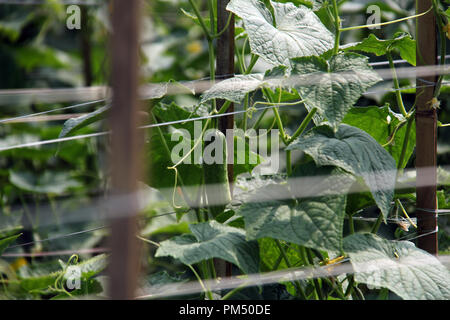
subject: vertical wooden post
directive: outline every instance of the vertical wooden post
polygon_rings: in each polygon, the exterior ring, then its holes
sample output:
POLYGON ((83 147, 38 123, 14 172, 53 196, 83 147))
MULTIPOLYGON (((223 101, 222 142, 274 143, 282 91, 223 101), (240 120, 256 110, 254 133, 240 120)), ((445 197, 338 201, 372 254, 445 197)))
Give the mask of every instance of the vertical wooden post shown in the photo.
MULTIPOLYGON (((436 191, 437 173, 436 175, 437 155, 437 119, 436 110, 432 108, 430 102, 433 99, 434 87, 427 87, 416 90, 416 158, 417 180, 417 206, 418 232, 420 237, 418 239, 418 247, 427 251, 432 254, 438 254, 437 237, 437 233, 432 233, 424 236, 420 236, 436 230, 437 226, 437 216, 431 212, 437 209, 436 191), (420 208, 429 210, 427 211, 420 210, 420 208)), ((436 24, 434 13, 432 12, 417 18, 417 66, 431 66, 437 64, 437 47, 436 24)), ((418 0, 416 10, 418 14, 427 11, 432 5, 432 0, 418 0)), ((435 76, 423 78, 427 81, 436 82, 438 78, 435 76)), ((417 83, 418 87, 423 86, 425 83, 418 78, 417 83)))
MULTIPOLYGON (((231 20, 227 29, 217 40, 216 69, 216 74, 217 78, 224 79, 224 78, 233 77, 235 68, 234 57, 234 36, 235 32, 234 23, 235 22, 234 15, 232 15, 231 20)), ((226 27, 229 16, 232 13, 226 10, 229 0, 217 0, 217 32, 221 32, 226 27)), ((219 118, 219 129, 226 135, 226 129, 233 129, 234 123, 234 119, 233 115, 222 117, 219 118)), ((233 181, 233 164, 228 164, 228 175, 230 183, 233 181)), ((223 100, 217 100, 217 107, 219 110, 225 101, 223 100)), ((231 104, 227 111, 228 112, 232 112, 235 106, 231 104)))
POLYGON ((111 144, 112 195, 121 197, 120 205, 111 218, 111 229, 110 244, 112 251, 109 269, 110 281, 110 295, 112 299, 132 299, 135 295, 135 290, 138 276, 139 256, 139 244, 136 237, 137 229, 137 212, 138 208, 137 197, 134 196, 137 189, 137 182, 140 171, 139 140, 137 128, 138 118, 138 66, 139 62, 138 47, 138 31, 140 7, 140 0, 113 0, 112 29, 112 89, 113 93, 112 106, 110 114, 110 127, 112 131, 111 144))
MULTIPOLYGON (((221 32, 226 26, 227 28, 217 40, 216 69, 216 76, 221 79, 233 77, 235 68, 234 59, 234 49, 235 51, 234 42, 235 29, 234 26, 235 22, 234 15, 225 9, 230 0, 217 0, 217 33, 221 32), (228 27, 227 24, 230 14, 232 15, 228 27)), ((227 129, 233 129, 234 125, 234 115, 224 116, 219 118, 219 128, 225 135, 227 129)), ((216 269, 217 276, 231 276, 231 264, 217 260, 215 261, 216 269)), ((228 176, 231 192, 233 192, 232 185, 234 179, 233 168, 233 164, 228 163, 228 176)), ((225 102, 224 100, 217 100, 217 107, 219 110, 225 102)), ((232 103, 226 112, 234 112, 234 106, 232 103)), ((233 155, 234 151, 231 144, 228 149, 228 153, 233 155)))
POLYGON ((81 9, 81 20, 83 24, 81 31, 81 50, 83 62, 83 66, 84 84, 86 87, 91 86, 92 82, 92 71, 91 48, 90 38, 91 32, 91 23, 89 20, 89 14, 87 6, 83 6, 81 9))

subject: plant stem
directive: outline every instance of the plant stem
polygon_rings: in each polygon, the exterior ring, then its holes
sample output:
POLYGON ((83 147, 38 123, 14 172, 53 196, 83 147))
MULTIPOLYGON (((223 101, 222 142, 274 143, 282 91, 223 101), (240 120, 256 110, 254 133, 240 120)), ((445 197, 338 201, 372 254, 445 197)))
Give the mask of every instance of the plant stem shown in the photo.
POLYGON ((340 31, 348 31, 353 30, 366 28, 373 27, 382 26, 396 23, 408 20, 408 19, 412 19, 417 18, 426 14, 430 12, 433 7, 430 7, 427 11, 422 13, 395 20, 393 20, 386 22, 375 24, 371 24, 356 26, 344 28, 341 28, 340 31))
POLYGON ((302 246, 299 246, 299 253, 304 265, 307 266, 309 266, 309 262, 306 254, 306 248, 302 246))
POLYGON ((342 293, 342 288, 337 284, 333 282, 333 281, 328 278, 323 278, 326 283, 328 283, 328 285, 332 287, 332 290, 328 296, 332 293, 334 292, 332 291, 336 292, 340 299, 345 300, 345 296, 343 292, 342 293))
POLYGON ((236 293, 240 291, 246 287, 246 285, 245 283, 240 285, 239 286, 234 288, 231 290, 225 295, 220 299, 222 300, 226 300, 228 299, 236 293))
POLYGON ((348 278, 348 283, 347 288, 345 292, 345 296, 347 297, 352 293, 354 284, 354 277, 353 275, 349 275, 348 278))
MULTIPOLYGON (((321 288, 318 279, 314 278, 313 281, 313 285, 314 283, 315 290, 318 296, 319 300, 324 300, 323 294, 321 290, 321 288)), ((311 249, 307 248, 306 249, 306 254, 310 265, 314 265, 314 262, 312 253, 311 249)))
MULTIPOLYGON (((280 135, 282 140, 285 145, 287 145, 287 142, 286 135, 282 121, 277 108, 275 107, 271 109, 273 110, 276 121, 278 128, 280 131, 280 135)), ((265 89, 262 89, 263 92, 270 104, 274 103, 270 96, 266 91, 265 89)))
POLYGON ((354 234, 355 232, 354 226, 354 222, 353 218, 351 214, 348 215, 349 232, 350 234, 354 234))
POLYGON ((215 36, 212 37, 216 38, 220 37, 228 28, 232 19, 233 14, 230 12, 228 17, 227 22, 223 29, 219 32, 213 35, 215 36))
POLYGON ((214 11, 214 7, 213 0, 208 0, 207 2, 209 14, 210 16, 210 35, 214 35, 216 33, 215 20, 214 11))
POLYGON ((378 217, 374 225, 371 230, 371 233, 375 234, 377 233, 383 219, 383 214, 384 213, 380 212, 378 217))
POLYGON ((338 54, 339 50, 340 36, 341 30, 340 25, 341 21, 339 15, 338 7, 337 2, 336 0, 333 0, 333 11, 335 30, 336 34, 335 35, 335 40, 333 52, 334 55, 338 54))
POLYGON ((396 97, 398 106, 403 116, 406 118, 408 117, 408 114, 403 103, 402 97, 401 95, 399 83, 393 59, 389 50, 388 50, 386 54, 387 59, 388 57, 389 64, 393 77, 395 92, 396 97))
POLYGON ((249 101, 249 96, 248 92, 245 96, 244 101, 244 106, 243 106, 245 113, 244 112, 243 125, 243 131, 246 132, 247 128, 247 119, 248 117, 247 112, 249 101))
MULTIPOLYGON (((278 239, 274 239, 275 242, 288 268, 292 268, 292 266, 290 263, 286 253, 279 240, 278 239)), ((297 288, 297 291, 301 296, 304 300, 307 300, 307 297, 299 281, 297 280, 294 281, 294 282, 297 288)))
POLYGON ((291 150, 286 150, 286 171, 288 176, 290 176, 292 174, 292 170, 291 155, 291 150))
MULTIPOLYGON (((444 24, 442 20, 442 18, 439 13, 439 9, 436 0, 433 0, 433 6, 435 13, 436 18, 438 25, 438 29, 439 33, 441 50, 440 55, 441 59, 440 61, 440 65, 443 66, 445 65, 446 45, 446 36, 443 30, 444 26, 444 24)), ((440 75, 438 78, 434 93, 434 97, 438 98, 440 91, 440 90, 444 76, 445 75, 440 75)))
POLYGON ((191 270, 192 271, 199 282, 206 295, 208 296, 209 300, 213 300, 213 297, 211 291, 207 289, 198 273, 196 271, 191 265, 187 265, 191 270))
POLYGON ((257 120, 254 124, 252 128, 254 129, 258 129, 257 128, 265 115, 269 109, 264 109, 262 113, 260 115, 257 120))
MULTIPOLYGON (((280 134, 282 135, 282 139, 286 146, 288 145, 304 132, 304 131, 314 115, 317 111, 317 108, 313 108, 307 115, 298 128, 292 137, 288 138, 287 137, 281 122, 281 119, 279 115, 278 111, 275 107, 274 109, 275 115, 277 122, 278 126, 280 129, 280 134)), ((286 166, 287 174, 289 177, 292 173, 291 150, 286 150, 286 166)))
POLYGON ((310 122, 317 111, 318 110, 315 106, 307 115, 291 138, 288 139, 287 143, 288 145, 292 142, 303 133, 309 123, 310 122))
POLYGON ((272 270, 277 270, 283 258, 282 259, 282 254, 280 254, 275 262, 274 267, 273 265, 272 270))
POLYGON ((286 134, 284 128, 280 115, 277 108, 276 107, 272 109, 274 113, 276 120, 278 128, 280 131, 280 135, 282 140, 285 145, 288 145, 287 140, 286 134))
POLYGON ((223 105, 219 111, 218 110, 217 114, 221 114, 225 112, 226 112, 229 107, 231 103, 228 99, 227 101, 225 101, 223 105))
POLYGON ((407 121, 407 125, 404 139, 401 152, 397 166, 397 178, 400 170, 404 168, 403 164, 406 152, 407 147, 409 143, 409 140, 411 132, 413 120, 414 119, 413 114, 415 113, 412 113, 409 117, 407 121))
POLYGON ((396 202, 400 208, 402 212, 405 216, 408 221, 413 227, 417 229, 417 225, 413 222, 407 213, 400 200, 398 199, 396 199, 396 202))
POLYGON ((245 73, 243 74, 250 74, 259 58, 259 56, 252 54, 251 60, 249 65, 246 69, 245 73))
POLYGON ((237 49, 235 49, 235 53, 237 57, 238 61, 238 64, 239 70, 241 74, 244 74, 245 70, 245 68, 243 64, 243 59, 239 53, 239 50, 237 49))
POLYGON ((245 52, 246 46, 248 42, 248 37, 246 37, 243 44, 242 49, 241 55, 242 59, 242 62, 243 70, 242 72, 244 75, 247 68, 245 62, 245 52))
POLYGON ((209 61, 210 73, 210 79, 211 81, 215 81, 215 58, 213 41, 212 40, 208 40, 209 61))
POLYGON ((211 278, 211 279, 215 279, 217 277, 215 268, 213 259, 209 259, 208 261, 208 265, 211 278))
POLYGON ((199 21, 201 28, 202 28, 205 35, 208 40, 209 42, 212 38, 205 24, 204 20, 199 11, 193 0, 189 0, 189 2, 195 14, 199 21))

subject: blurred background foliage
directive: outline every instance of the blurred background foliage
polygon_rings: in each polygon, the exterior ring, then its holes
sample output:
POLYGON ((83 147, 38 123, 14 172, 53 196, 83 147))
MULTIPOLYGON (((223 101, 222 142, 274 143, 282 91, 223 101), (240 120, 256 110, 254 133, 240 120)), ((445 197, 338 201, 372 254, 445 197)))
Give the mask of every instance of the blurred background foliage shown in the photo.
MULTIPOLYGON (((8 253, 35 252, 103 247, 106 231, 101 229, 75 237, 52 241, 40 242, 41 239, 63 236, 68 233, 100 226, 94 221, 65 223, 65 213, 91 203, 94 198, 103 196, 107 182, 107 138, 93 138, 40 146, 36 148, 22 148, 0 153, 0 239, 22 231, 17 243, 35 243, 11 249, 8 253), (42 213, 46 214, 47 220, 38 219, 42 213)), ((0 0, 0 90, 30 88, 59 88, 107 85, 109 80, 109 63, 108 36, 111 31, 109 17, 112 9, 108 0, 97 0, 94 5, 82 6, 81 30, 70 30, 66 27, 67 5, 57 0, 43 0, 41 4, 27 5, 4 4, 0 0)), ((200 27, 191 17, 192 13, 187 0, 146 0, 142 25, 141 63, 142 83, 209 79, 208 48, 200 27)), ((378 5, 381 10, 381 22, 402 18, 414 14, 415 0, 380 1, 360 0, 343 0, 340 7, 344 26, 366 24, 368 5, 378 5)), ((53 258, 2 259, 17 272, 18 278, 34 280, 17 292, 23 297, 58 297, 57 292, 44 291, 42 277, 62 268, 60 262, 53 258)), ((0 148, 26 142, 58 138, 64 121, 0 123, 0 148)), ((178 221, 173 215, 153 220, 154 215, 169 211, 170 207, 162 195, 150 189, 149 204, 143 214, 142 235, 164 239, 168 234, 188 232, 186 220, 178 221)), ((144 257, 147 275, 159 271, 154 276, 145 278, 144 282, 153 285, 169 281, 185 281, 186 275, 178 274, 177 265, 163 259, 153 260, 150 252, 144 257)), ((414 36, 414 22, 410 20, 404 23, 394 24, 375 30, 363 29, 342 33, 342 44, 360 41, 373 32, 380 40, 389 38, 399 31, 408 32, 414 36)), ((64 107, 77 102, 50 104, 20 100, 13 104, 0 104, 0 119, 18 116, 64 107)), ((439 131, 439 165, 450 165, 450 129, 442 127, 439 131)), ((394 93, 384 92, 366 95, 357 102, 359 106, 395 104, 394 93)), ((305 112, 299 108, 285 108, 282 112, 283 120, 291 130, 305 112)), ((450 253, 449 226, 446 219, 440 219, 440 250, 450 253)), ((198 99, 192 95, 178 95, 161 99, 166 104, 174 103, 185 107, 194 105, 198 99)), ((448 109, 449 89, 444 87, 441 94, 440 122, 450 123, 450 113, 448 109)), ((450 188, 440 187, 440 208, 450 208, 450 188)), ((105 128, 102 121, 81 129, 78 134, 97 132, 105 128)), ((251 59, 249 47, 243 48, 245 35, 241 33, 236 42, 236 50, 245 50, 247 62, 251 59)), ((99 104, 54 113, 84 113, 96 110, 99 104)), ((324 24, 333 31, 333 26, 326 13, 322 10, 317 13, 324 24)), ((411 89, 404 95, 407 106, 413 106, 415 90, 411 89)), ((266 70, 268 66, 260 59, 253 71, 258 72, 266 70)), ((262 126, 268 128, 274 120, 268 115, 263 119, 262 126)), ((86 283, 95 293, 102 280, 86 283)), ((401 85, 407 87, 416 85, 411 80, 403 79, 401 85)), ((199 1, 200 11, 206 14, 206 1, 199 1)), ((392 82, 381 83, 378 89, 392 88, 392 82)), ((308 0, 285 1, 312 6, 308 0)), ((381 61, 384 57, 369 56, 371 62, 381 61)), ((0 263, 0 273, 6 274, 5 265, 0 263)), ((242 32, 241 21, 237 21, 237 31, 242 32)), ((414 166, 414 155, 408 166, 414 166)), ((8 294, 0 290, 0 297, 8 294)), ((61 257, 66 262, 68 257, 61 257)))

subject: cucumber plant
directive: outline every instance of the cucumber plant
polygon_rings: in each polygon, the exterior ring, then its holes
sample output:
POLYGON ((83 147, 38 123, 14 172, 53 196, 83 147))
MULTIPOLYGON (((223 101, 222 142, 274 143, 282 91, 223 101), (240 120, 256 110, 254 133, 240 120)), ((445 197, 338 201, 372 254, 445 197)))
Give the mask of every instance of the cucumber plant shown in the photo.
MULTIPOLYGON (((172 200, 180 218, 193 210, 196 221, 190 224, 188 232, 160 242, 155 257, 171 257, 190 267, 199 278, 215 278, 213 258, 224 259, 236 266, 235 273, 251 273, 278 270, 291 267, 331 265, 348 258, 355 273, 283 283, 290 295, 300 299, 360 299, 393 295, 406 299, 450 299, 450 273, 436 258, 417 248, 410 241, 398 241, 411 236, 406 230, 415 226, 403 205, 415 200, 415 190, 397 188, 405 178, 402 173, 413 154, 415 145, 414 106, 405 102, 392 55, 398 54, 410 64, 415 66, 416 42, 408 33, 396 33, 392 39, 381 40, 373 33, 361 42, 342 45, 341 33, 368 26, 342 28, 338 0, 323 1, 309 0, 289 2, 250 0, 231 0, 226 9, 237 17, 236 38, 236 55, 240 74, 216 83, 200 96, 197 106, 189 107, 167 102, 159 94, 151 111, 157 123, 203 117, 200 137, 188 140, 188 152, 175 164, 170 161, 170 153, 176 142, 172 141, 168 130, 157 127, 150 138, 153 178, 150 182, 151 186, 162 190, 172 200), (209 116, 221 116, 231 103, 239 104, 244 111, 243 119, 235 122, 235 128, 261 128, 267 117, 273 119, 270 128, 277 128, 284 148, 285 164, 283 171, 264 176, 255 173, 256 163, 235 164, 234 174, 238 178, 235 186, 243 200, 241 205, 232 204, 225 163, 200 165, 195 159, 195 148, 204 148, 203 137, 207 129, 218 129, 215 120, 209 116), (383 106, 358 106, 358 101, 367 90, 382 80, 363 54, 386 57, 391 69, 395 95, 394 110, 387 104, 383 106), (295 124, 283 117, 281 105, 303 111, 303 119, 295 124), (370 223, 356 221, 361 212, 373 213, 370 223), (400 224, 394 234, 386 227, 388 222, 400 224), (220 109, 216 109, 215 99, 227 100, 220 109), (268 67, 257 74, 253 72, 257 65, 268 67), (258 110, 258 104, 271 107, 258 110), (251 116, 258 111, 256 120, 251 116)), ((208 45, 210 75, 214 81, 215 65, 214 41, 224 30, 215 30, 215 0, 206 0, 209 18, 202 15, 195 0, 188 0, 192 11, 182 11, 202 29, 208 45)), ((448 11, 444 11, 439 1, 433 1, 433 11, 441 25, 440 34, 444 48, 448 11)), ((193 122, 176 122, 171 130, 184 130, 195 137, 193 122)), ((220 144, 225 142, 225 137, 217 131, 214 135, 220 144)), ((226 298, 233 297, 236 291, 220 296, 226 298)), ((245 159, 250 158, 250 149, 246 148, 245 159)), ((205 288, 208 299, 214 296, 205 288)), ((72 127, 81 127, 72 120, 72 127)))

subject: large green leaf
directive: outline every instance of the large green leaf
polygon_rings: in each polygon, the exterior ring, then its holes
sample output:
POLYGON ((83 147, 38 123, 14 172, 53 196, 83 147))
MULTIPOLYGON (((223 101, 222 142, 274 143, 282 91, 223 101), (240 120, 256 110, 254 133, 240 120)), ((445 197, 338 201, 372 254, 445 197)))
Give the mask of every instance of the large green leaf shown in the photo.
POLYGON ((271 64, 290 66, 289 58, 315 55, 319 55, 332 48, 334 41, 334 37, 330 31, 325 27, 311 9, 304 6, 297 7, 291 3, 281 3, 269 1, 273 9, 273 15, 263 2, 256 0, 231 0, 226 9, 241 17, 244 22, 245 28, 248 34, 250 45, 252 52, 262 57, 271 64))
POLYGON ((367 57, 352 53, 347 53, 334 56, 328 61, 320 57, 305 57, 292 59, 292 66, 291 77, 287 83, 296 88, 309 109, 316 107, 319 115, 323 116, 332 126, 336 128, 342 120, 348 111, 366 90, 369 87, 382 80, 372 69, 368 64, 367 57))
POLYGON ((368 134, 360 129, 343 124, 338 127, 336 132, 326 126, 322 126, 314 128, 310 132, 293 142, 287 149, 292 150, 298 149, 302 150, 313 158, 317 165, 322 166, 327 165, 336 166, 356 175, 362 177, 369 188, 378 206, 386 218, 389 211, 390 205, 393 198, 395 185, 396 165, 395 161, 389 153, 385 150, 368 134))
POLYGON ((170 256, 179 260, 183 263, 189 265, 208 259, 215 258, 219 258, 232 263, 239 267, 244 273, 254 273, 259 271, 259 252, 257 242, 250 241, 246 241, 244 231, 236 228, 222 225, 213 220, 205 223, 194 224, 189 227, 193 235, 185 235, 161 242, 161 244, 156 253, 155 257, 170 256))
POLYGON ((237 103, 241 103, 247 93, 254 91, 259 88, 264 84, 262 74, 256 74, 252 75, 236 75, 235 77, 221 81, 213 86, 202 95, 201 99, 201 103, 205 102, 212 99, 225 99, 237 103))
MULTIPOLYGON (((321 190, 325 195, 313 198, 309 193, 307 198, 299 199, 294 199, 293 193, 287 185, 279 184, 272 184, 256 190, 253 197, 249 198, 246 203, 241 206, 237 213, 244 217, 247 237, 251 239, 270 237, 318 249, 338 251, 342 249, 342 236, 346 197, 342 195, 337 195, 329 189, 332 194, 326 195, 326 190, 321 190)), ((332 174, 334 168, 326 169, 328 174, 332 174)))
MULTIPOLYGON (((368 107, 357 107, 350 109, 346 116, 344 117, 343 122, 344 123, 361 129, 368 133, 379 143, 389 152, 398 164, 406 132, 406 119, 400 114, 395 113, 387 106, 381 107, 372 106, 368 107), (390 143, 386 145, 389 141, 390 143)), ((415 146, 415 125, 412 124, 408 145, 406 150, 402 167, 406 165, 414 150, 415 146)))
POLYGON ((368 53, 372 53, 378 56, 384 55, 390 51, 394 49, 398 49, 401 57, 415 67, 416 63, 416 41, 408 34, 402 33, 391 39, 386 40, 378 39, 374 34, 370 34, 367 38, 360 42, 355 44, 350 44, 343 47, 346 51, 360 51, 368 53))
POLYGON ((17 235, 11 236, 0 240, 0 256, 6 248, 16 240, 21 234, 19 234, 17 235))
POLYGON ((344 250, 350 257, 351 262, 355 271, 355 281, 378 287, 385 287, 404 299, 413 300, 433 299, 446 300, 450 299, 450 273, 447 268, 440 263, 435 257, 415 247, 413 243, 405 241, 389 241, 372 234, 354 234, 344 239, 344 250))

